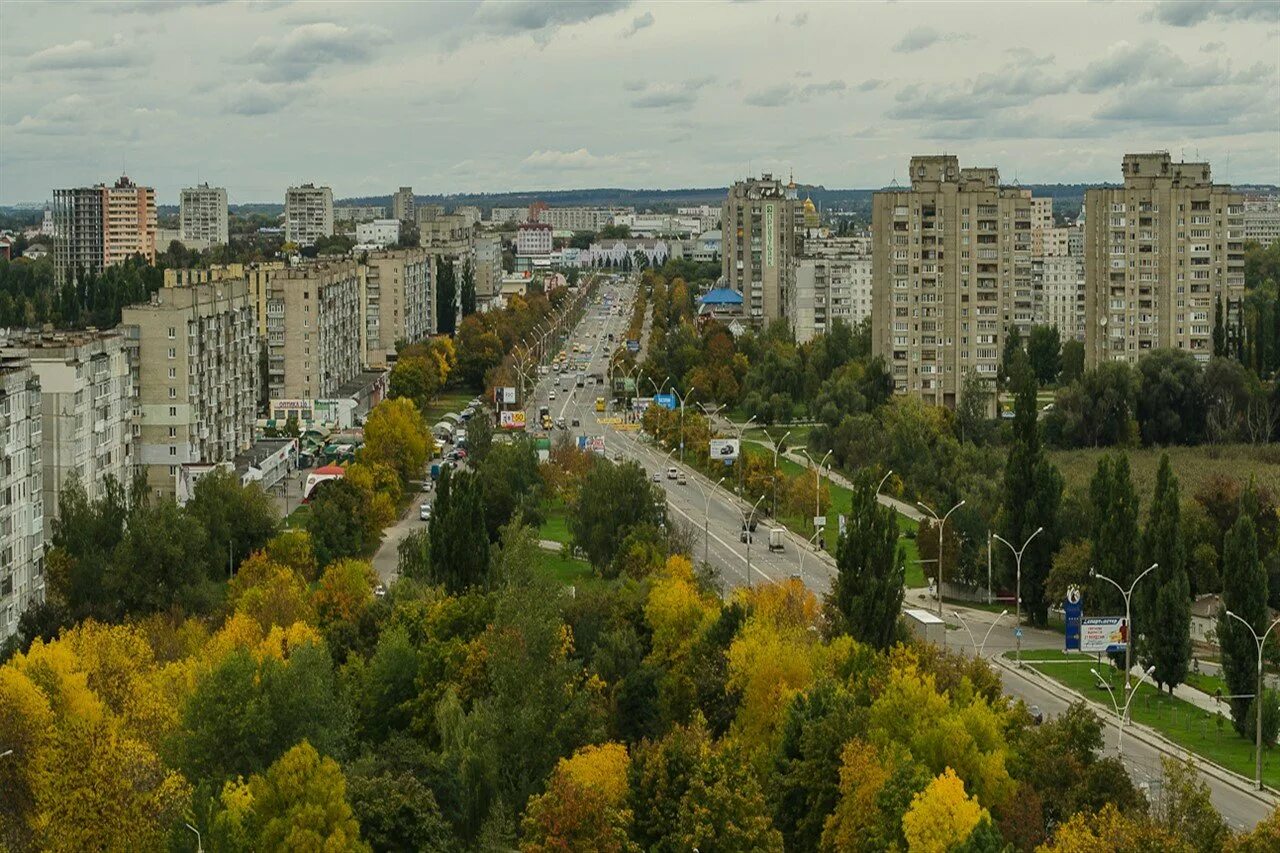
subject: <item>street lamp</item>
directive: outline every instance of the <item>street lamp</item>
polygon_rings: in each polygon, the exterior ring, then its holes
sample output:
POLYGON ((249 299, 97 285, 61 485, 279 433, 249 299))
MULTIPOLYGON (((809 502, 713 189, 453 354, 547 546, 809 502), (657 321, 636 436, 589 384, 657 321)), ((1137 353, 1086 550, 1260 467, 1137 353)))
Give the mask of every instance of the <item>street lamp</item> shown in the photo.
POLYGON ((1003 610, 990 625, 981 644, 978 644, 967 623, 958 611, 953 609, 952 613, 960 622, 970 637, 971 641, 974 645, 975 653, 978 659, 983 658, 983 653, 985 648, 985 644, 989 638, 992 631, 999 622, 1007 613, 1007 609, 1003 610))
POLYGON ((203 852, 201 835, 198 829, 189 823, 185 823, 186 828, 187 828, 197 835, 197 853, 201 853, 203 852))
POLYGON ((776 518, 776 506, 777 466, 778 455, 781 445, 791 433, 789 429, 777 442, 773 442, 772 437, 767 430, 764 430, 765 435, 769 438, 772 444, 774 452, 773 461, 773 468, 771 471, 772 493, 772 503, 771 516, 776 518))
POLYGON ((1280 619, 1274 620, 1260 637, 1249 622, 1228 609, 1227 615, 1237 620, 1246 626, 1255 640, 1258 650, 1258 681, 1254 699, 1255 705, 1256 732, 1255 737, 1255 785, 1258 790, 1262 790, 1261 770, 1262 764, 1262 703, 1264 699, 1263 668, 1263 651, 1268 637, 1272 629, 1280 624, 1280 619))
POLYGON ((1015 624, 1021 626, 1020 603, 1020 589, 1021 561, 1023 553, 1033 539, 1043 531, 1043 527, 1038 527, 1027 539, 1021 548, 1017 548, 998 534, 993 534, 993 538, 998 540, 1010 548, 1015 557, 1016 569, 1016 581, 1015 604, 1016 615, 1015 624))
POLYGON ((680 404, 680 423, 679 430, 680 464, 683 465, 684 439, 683 426, 685 405, 688 394, 686 391, 685 396, 681 396, 672 383, 670 392, 676 396, 680 404))
POLYGON ((739 427, 738 438, 739 443, 738 456, 738 461, 740 476, 740 480, 738 493, 745 496, 745 474, 746 458, 742 447, 746 428, 756 419, 756 415, 753 415, 739 427))
POLYGON ((704 564, 709 563, 709 509, 710 497, 725 479, 725 477, 721 477, 714 485, 710 491, 704 490, 696 478, 692 480, 704 497, 705 504, 704 509, 704 564))
POLYGON ((748 588, 752 586, 751 568, 750 559, 750 547, 753 536, 752 531, 752 526, 757 508, 764 498, 762 493, 751 508, 750 513, 740 510, 743 516, 743 532, 745 537, 746 547, 746 571, 748 583, 748 588))
POLYGON ((1129 684, 1129 676, 1131 664, 1131 654, 1133 642, 1133 628, 1131 620, 1131 596, 1136 583, 1152 571, 1158 567, 1158 563, 1154 563, 1134 578, 1127 591, 1111 578, 1096 572, 1094 568, 1090 568, 1090 576, 1105 580, 1117 588, 1124 598, 1126 614, 1125 621, 1126 630, 1125 657, 1125 689, 1127 694, 1130 689, 1129 684))
MULTIPOLYGON (((801 548, 800 553, 799 567, 800 569, 800 578, 803 585, 804 579, 803 567, 806 548, 801 548)), ((822 529, 820 528, 814 531, 816 532, 807 540, 806 544, 812 544, 816 548, 816 540, 822 534, 822 529)))
POLYGON ((884 475, 879 483, 876 488, 875 493, 878 496, 884 484, 887 480, 893 473, 893 469, 889 469, 884 475))
MULTIPOLYGON (((1101 676, 1095 668, 1090 668, 1091 672, 1110 695, 1113 707, 1119 720, 1118 725, 1119 734, 1117 747, 1119 755, 1123 760, 1123 735, 1125 723, 1128 717, 1130 705, 1136 693, 1136 686, 1129 694, 1122 711, 1117 701, 1109 682, 1101 676)), ((1150 678, 1155 669, 1154 664, 1143 673, 1139 680, 1139 684, 1146 678, 1150 678)), ((1127 688, 1127 672, 1126 674, 1126 690, 1127 688)))
POLYGON ((961 500, 949 510, 940 519, 935 511, 922 502, 917 501, 917 505, 929 513, 938 523, 938 546, 937 569, 938 604, 938 615, 941 620, 943 616, 943 532, 946 521, 952 513, 964 505, 967 501, 961 500))
MULTIPOLYGON (((815 475, 815 504, 814 521, 815 529, 818 529, 817 519, 820 513, 820 477, 821 469, 833 451, 829 449, 819 463, 814 467, 815 475)), ((800 450, 813 466, 812 458, 806 449, 800 450)))

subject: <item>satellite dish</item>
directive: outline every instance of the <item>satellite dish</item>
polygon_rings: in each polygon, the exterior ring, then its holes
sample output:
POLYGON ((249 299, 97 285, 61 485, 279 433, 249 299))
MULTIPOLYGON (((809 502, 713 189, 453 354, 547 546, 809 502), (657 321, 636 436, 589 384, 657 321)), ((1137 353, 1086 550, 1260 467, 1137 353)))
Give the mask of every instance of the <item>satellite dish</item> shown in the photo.
POLYGON ((1104 315, 1099 318, 1099 325, 1103 327, 1107 326, 1108 320, 1107 316, 1104 315))

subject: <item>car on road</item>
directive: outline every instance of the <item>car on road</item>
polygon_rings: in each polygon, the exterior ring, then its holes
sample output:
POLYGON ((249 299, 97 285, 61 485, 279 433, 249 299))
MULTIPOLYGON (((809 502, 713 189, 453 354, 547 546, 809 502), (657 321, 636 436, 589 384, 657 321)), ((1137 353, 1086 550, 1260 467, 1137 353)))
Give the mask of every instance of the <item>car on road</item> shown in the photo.
POLYGON ((420 512, 419 516, 421 521, 429 521, 431 517, 431 503, 424 503, 420 505, 420 512))
POLYGON ((385 597, 387 590, 385 585, 379 582, 374 589, 374 595, 379 598, 385 597))
POLYGON ((677 468, 673 466, 668 467, 666 475, 668 480, 676 480, 679 476, 679 472, 677 468))
POLYGON ((555 423, 557 428, 562 429, 566 429, 566 421, 564 417, 558 417, 555 423))
POLYGON ((616 462, 621 462, 623 459, 623 455, 621 452, 615 451, 612 458, 616 462))
POLYGON ((687 478, 682 472, 677 479, 677 484, 682 486, 687 485, 687 478))
POLYGON ((656 483, 660 483, 662 479, 659 472, 655 471, 652 475, 652 481, 656 483))
POLYGON ((549 392, 548 397, 548 401, 552 401, 556 400, 556 393, 554 389, 549 392))
POLYGON ((580 418, 574 417, 571 421, 571 426, 576 427, 580 427, 580 418))

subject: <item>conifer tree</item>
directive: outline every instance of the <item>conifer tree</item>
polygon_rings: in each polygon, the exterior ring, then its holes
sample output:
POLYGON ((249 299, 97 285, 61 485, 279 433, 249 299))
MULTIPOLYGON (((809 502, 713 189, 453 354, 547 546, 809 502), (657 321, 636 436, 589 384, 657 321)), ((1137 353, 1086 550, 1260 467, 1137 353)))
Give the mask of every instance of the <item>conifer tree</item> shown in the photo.
POLYGON ((1144 533, 1141 566, 1158 563, 1158 567, 1134 593, 1139 597, 1145 634, 1143 659, 1155 667, 1154 678, 1157 684, 1171 690, 1185 679, 1190 656, 1190 586, 1186 568, 1185 548, 1181 529, 1178 480, 1172 471, 1168 455, 1163 454, 1147 523, 1144 533))

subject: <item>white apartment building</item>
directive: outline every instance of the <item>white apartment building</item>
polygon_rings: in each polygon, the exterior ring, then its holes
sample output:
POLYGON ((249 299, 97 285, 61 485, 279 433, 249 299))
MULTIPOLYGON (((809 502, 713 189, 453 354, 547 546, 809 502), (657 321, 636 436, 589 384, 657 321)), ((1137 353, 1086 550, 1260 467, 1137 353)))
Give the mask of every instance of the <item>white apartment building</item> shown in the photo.
POLYGON ((213 282, 160 288, 147 303, 124 308, 120 328, 126 339, 132 373, 134 442, 133 461, 146 476, 148 486, 158 497, 175 497, 181 468, 190 464, 231 462, 252 445, 259 383, 259 348, 253 297, 244 279, 227 279, 213 282))
POLYGON ((1257 242, 1265 248, 1280 240, 1280 196, 1272 195, 1250 195, 1244 197, 1244 237, 1247 242, 1257 242))
POLYGON ((333 208, 333 222, 358 223, 386 218, 386 208, 381 206, 337 206, 333 208))
POLYGON ((1045 257, 1034 257, 1032 263, 1032 274, 1036 324, 1056 326, 1062 341, 1072 340, 1085 341, 1085 299, 1084 258, 1078 255, 1052 255, 1045 257))
POLYGON ((365 363, 372 368, 383 368, 395 359, 397 341, 412 343, 424 340, 431 334, 433 297, 431 257, 424 249, 414 248, 369 253, 365 264, 361 300, 362 304, 365 363))
MULTIPOLYGON (((183 241, 206 242, 211 245, 218 244, 227 245, 229 237, 227 194, 225 188, 211 187, 206 183, 201 183, 198 187, 185 188, 181 191, 179 211, 179 239, 183 241)), ((166 249, 168 244, 162 244, 166 249)))
POLYGON ((498 291, 502 275, 502 245, 500 237, 495 234, 482 233, 474 235, 472 243, 472 262, 476 293, 478 298, 489 298, 495 295, 498 291))
POLYGON ((134 402, 132 378, 124 336, 118 330, 100 331, 90 329, 82 332, 22 332, 0 341, 0 355, 26 358, 39 383, 43 416, 42 429, 44 536, 50 539, 62 491, 74 476, 92 501, 104 494, 108 476, 127 488, 133 474, 131 447, 133 439, 132 419, 134 402))
POLYGON ((0 641, 16 633, 20 616, 30 605, 45 601, 42 436, 42 397, 38 382, 25 358, 0 355, 0 508, 0 641))
POLYGON ((278 271, 270 279, 267 295, 267 374, 270 399, 325 399, 338 396, 338 389, 360 374, 362 327, 359 271, 355 260, 341 259, 308 263, 278 271))
POLYGON ((360 245, 374 245, 383 247, 397 243, 400 238, 400 231, 401 223, 399 219, 376 219, 371 222, 357 224, 356 229, 356 242, 360 245))
POLYGON ((721 210, 720 206, 704 205, 697 206, 677 207, 676 214, 681 217, 690 217, 697 218, 700 223, 700 233, 721 228, 721 210))
POLYGON ((285 240, 301 246, 312 245, 321 237, 333 236, 334 230, 334 211, 332 191, 328 186, 317 187, 310 183, 288 188, 285 199, 285 240))
POLYGON ((797 341, 803 343, 820 334, 826 334, 837 319, 852 327, 871 315, 872 303, 872 265, 869 236, 813 238, 805 241, 805 257, 795 259, 792 264, 791 279, 787 288, 788 300, 787 316, 797 341))
POLYGON ((416 218, 415 209, 415 200, 412 187, 402 186, 393 194, 391 202, 392 218, 401 221, 414 222, 416 218))
POLYGON ((551 225, 544 222, 525 222, 518 227, 516 239, 516 255, 528 257, 532 256, 549 255, 553 246, 553 229, 551 225))

